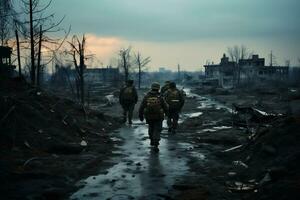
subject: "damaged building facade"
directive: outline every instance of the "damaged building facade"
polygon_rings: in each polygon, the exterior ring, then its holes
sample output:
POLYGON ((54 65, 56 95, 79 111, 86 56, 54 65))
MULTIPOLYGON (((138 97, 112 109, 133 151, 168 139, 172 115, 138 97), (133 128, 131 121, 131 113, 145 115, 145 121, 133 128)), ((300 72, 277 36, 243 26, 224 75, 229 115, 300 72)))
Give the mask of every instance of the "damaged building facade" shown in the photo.
POLYGON ((282 81, 287 80, 289 73, 289 66, 265 66, 265 58, 259 58, 259 55, 252 55, 252 57, 248 59, 240 59, 238 63, 229 60, 229 56, 228 58, 224 53, 220 63, 221 64, 212 64, 204 65, 205 71, 205 80, 214 83, 222 87, 233 87, 236 83, 249 84, 255 82, 273 81, 278 80, 282 81))

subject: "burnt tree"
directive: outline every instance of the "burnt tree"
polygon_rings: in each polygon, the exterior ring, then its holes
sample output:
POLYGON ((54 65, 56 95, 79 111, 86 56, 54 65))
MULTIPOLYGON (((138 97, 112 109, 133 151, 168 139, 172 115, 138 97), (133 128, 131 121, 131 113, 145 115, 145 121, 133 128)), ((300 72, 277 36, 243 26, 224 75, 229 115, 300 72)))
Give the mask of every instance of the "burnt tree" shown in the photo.
POLYGON ((73 58, 73 62, 75 67, 76 73, 76 82, 77 94, 79 98, 81 104, 84 105, 85 103, 85 91, 84 72, 86 67, 85 63, 85 59, 87 59, 85 54, 86 44, 86 39, 84 35, 83 36, 81 40, 76 36, 73 36, 71 43, 70 41, 69 43, 71 47, 71 54, 73 58), (79 63, 78 61, 79 59, 79 63))
POLYGON ((135 53, 135 63, 137 64, 138 70, 138 89, 142 88, 141 87, 141 83, 142 73, 148 63, 152 61, 151 60, 150 57, 142 58, 141 54, 139 51, 136 55, 135 53))

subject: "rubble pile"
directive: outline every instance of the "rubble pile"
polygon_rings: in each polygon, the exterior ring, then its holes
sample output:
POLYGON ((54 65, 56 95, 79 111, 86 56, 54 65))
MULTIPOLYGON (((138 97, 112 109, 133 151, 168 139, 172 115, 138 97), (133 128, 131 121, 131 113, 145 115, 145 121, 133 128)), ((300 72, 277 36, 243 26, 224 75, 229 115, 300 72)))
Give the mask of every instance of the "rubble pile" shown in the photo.
POLYGON ((92 173, 101 166, 101 162, 107 158, 112 152, 108 150, 113 150, 113 142, 110 138, 108 133, 120 126, 119 119, 107 116, 98 111, 94 111, 79 105, 70 100, 57 97, 44 91, 29 85, 22 79, 16 79, 12 80, 0 80, 0 135, 1 155, 0 176, 3 186, 0 188, 7 197, 13 199, 22 197, 22 199, 38 198, 45 199, 52 195, 57 195, 58 199, 68 194, 69 186, 74 184, 75 181, 92 173), (34 186, 28 184, 32 182, 34 186))
POLYGON ((300 171, 299 167, 300 161, 300 119, 296 117, 288 117, 278 121, 275 125, 267 129, 262 130, 259 137, 258 137, 240 153, 239 157, 247 164, 247 168, 242 171, 240 175, 245 183, 251 180, 255 180, 257 190, 253 193, 249 193, 249 199, 292 199, 300 199, 300 187, 299 183, 300 177, 300 171))

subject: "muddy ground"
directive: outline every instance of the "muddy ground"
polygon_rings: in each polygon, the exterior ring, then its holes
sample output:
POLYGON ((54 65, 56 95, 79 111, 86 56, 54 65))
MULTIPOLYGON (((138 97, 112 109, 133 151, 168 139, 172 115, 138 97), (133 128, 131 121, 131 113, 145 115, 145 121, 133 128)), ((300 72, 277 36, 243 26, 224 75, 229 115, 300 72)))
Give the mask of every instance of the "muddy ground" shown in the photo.
POLYGON ((64 98, 60 98, 46 91, 35 88, 27 84, 22 80, 8 80, 0 82, 0 109, 1 123, 0 130, 1 156, 0 154, 1 199, 67 199, 70 194, 76 189, 75 183, 79 180, 94 174, 112 164, 104 161, 113 156, 115 145, 120 142, 115 140, 109 135, 112 131, 120 126, 120 119, 115 117, 107 116, 103 112, 91 110, 87 108, 83 108, 71 100, 64 98))
MULTIPOLYGON (((207 199, 293 199, 299 197, 299 169, 294 166, 299 166, 299 138, 298 98, 298 94, 287 95, 268 92, 262 94, 255 91, 251 92, 247 91, 242 92, 221 94, 208 92, 195 88, 191 91, 186 89, 187 97, 185 106, 181 114, 181 123, 176 135, 168 134, 166 124, 163 129, 159 155, 152 153, 147 136, 147 126, 135 119, 133 126, 126 125, 114 134, 124 142, 118 147, 120 155, 114 158, 115 165, 105 171, 80 182, 82 188, 72 195, 70 199, 174 199, 179 200, 186 199, 190 200, 207 199), (252 106, 263 111, 273 113, 259 122, 250 120, 248 127, 235 124, 236 116, 232 108, 232 103, 244 106, 252 106)), ((121 112, 120 107, 115 106, 103 108, 108 113, 121 112)), ((142 91, 140 95, 146 92, 142 91)))
MULTIPOLYGON (((91 110, 84 110, 72 101, 29 87, 23 88, 17 83, 9 83, 9 87, 1 87, 1 116, 5 116, 1 128, 1 176, 2 184, 1 189, 5 199, 105 199, 109 200, 124 199, 162 200, 169 199, 183 200, 220 199, 299 199, 299 168, 300 144, 299 128, 300 124, 299 109, 299 89, 281 89, 283 88, 230 90, 199 88, 192 87, 185 90, 187 94, 186 103, 182 111, 179 129, 175 135, 169 134, 164 122, 159 154, 152 152, 149 143, 146 124, 137 120, 137 104, 134 116, 135 120, 132 126, 119 124, 122 110, 114 98, 112 102, 107 102, 96 87, 95 92, 101 94, 101 97, 96 95, 89 101, 91 110), (232 103, 246 107, 252 107, 267 115, 262 118, 253 118, 250 114, 236 116, 232 103)), ((147 90, 139 90, 140 100, 147 90)), ((106 94, 115 93, 113 89, 107 89, 106 94)))

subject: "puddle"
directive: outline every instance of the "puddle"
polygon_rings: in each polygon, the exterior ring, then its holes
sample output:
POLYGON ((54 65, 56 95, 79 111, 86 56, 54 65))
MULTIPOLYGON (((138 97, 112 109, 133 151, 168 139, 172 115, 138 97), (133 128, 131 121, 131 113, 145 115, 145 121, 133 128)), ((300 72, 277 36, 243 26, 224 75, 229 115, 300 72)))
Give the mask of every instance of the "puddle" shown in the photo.
POLYGON ((219 130, 231 129, 233 127, 227 126, 215 126, 217 127, 208 128, 199 130, 199 131, 196 132, 200 134, 205 133, 210 133, 215 132, 219 130))
MULTIPOLYGON (((106 171, 105 174, 96 175, 79 182, 83 187, 71 196, 71 199, 83 199, 92 200, 96 199, 111 200, 140 199, 146 200, 153 199, 157 200, 164 199, 163 195, 170 195, 169 192, 175 182, 180 181, 180 178, 188 174, 193 176, 194 174, 189 171, 188 165, 188 161, 191 157, 198 160, 205 160, 206 156, 194 149, 193 144, 178 142, 174 136, 167 133, 167 124, 165 119, 163 125, 164 129, 161 135, 160 150, 158 154, 151 152, 148 136, 148 129, 146 124, 139 121, 134 121, 132 126, 126 126, 113 133, 113 141, 120 141, 119 137, 124 143, 114 152, 121 156, 111 158, 110 162, 117 163, 106 171)), ((196 98, 200 105, 206 108, 210 106, 219 109, 223 108, 230 109, 207 98, 204 98, 196 94, 191 93, 190 89, 184 89, 188 98, 196 98)), ((201 116, 203 112, 197 112, 182 115, 179 122, 182 123, 184 119, 201 116)), ((201 131, 213 132, 217 130, 231 128, 223 126, 216 126, 210 129, 205 129, 201 131)), ((208 124, 215 125, 215 123, 207 122, 208 124)))
POLYGON ((196 113, 186 114, 185 115, 186 117, 191 118, 196 118, 202 115, 204 113, 202 112, 194 112, 196 113))
POLYGON ((227 110, 228 112, 233 113, 234 111, 233 109, 218 102, 209 98, 203 97, 199 95, 195 94, 191 92, 191 89, 187 88, 184 89, 184 90, 188 98, 193 98, 197 100, 199 105, 197 108, 198 109, 204 109, 213 108, 218 110, 223 109, 227 110))

